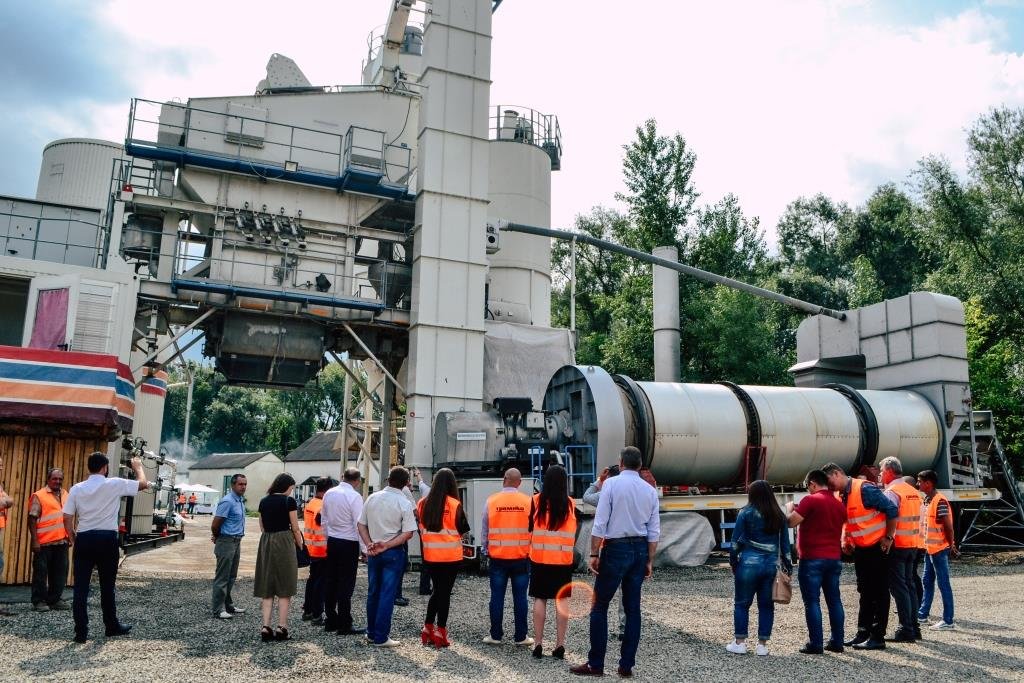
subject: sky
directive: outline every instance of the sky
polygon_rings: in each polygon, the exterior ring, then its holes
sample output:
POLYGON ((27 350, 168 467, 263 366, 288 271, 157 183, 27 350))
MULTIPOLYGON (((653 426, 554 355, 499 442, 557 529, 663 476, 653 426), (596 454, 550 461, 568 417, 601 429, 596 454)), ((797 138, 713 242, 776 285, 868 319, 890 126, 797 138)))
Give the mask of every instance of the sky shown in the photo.
MULTIPOLYGON (((792 200, 820 192, 857 206, 882 182, 905 184, 917 161, 928 154, 945 155, 959 171, 966 170, 964 136, 974 120, 994 106, 1024 106, 1024 3, 1020 0, 945 0, 716 2, 504 0, 493 19, 491 104, 518 105, 558 116, 563 136, 563 163, 552 182, 552 226, 566 228, 596 205, 615 207, 614 194, 622 189, 622 149, 645 119, 655 118, 662 134, 681 133, 698 158, 693 178, 704 205, 733 192, 748 216, 758 216, 771 244, 777 219, 792 200)), ((12 0, 0 3, 0 195, 34 196, 44 144, 61 137, 93 137, 123 141, 131 96, 160 100, 253 93, 272 52, 288 55, 316 85, 358 83, 369 31, 384 24, 390 0, 291 1, 287 3, 179 0, 172 5, 119 0, 89 2, 12 0)))

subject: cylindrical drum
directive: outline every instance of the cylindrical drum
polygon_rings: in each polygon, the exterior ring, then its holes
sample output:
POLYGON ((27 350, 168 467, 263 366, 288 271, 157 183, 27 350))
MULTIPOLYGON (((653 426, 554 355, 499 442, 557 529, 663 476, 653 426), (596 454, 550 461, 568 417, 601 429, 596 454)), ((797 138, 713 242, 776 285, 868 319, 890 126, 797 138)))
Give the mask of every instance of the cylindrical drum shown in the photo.
POLYGON ((122 156, 122 145, 102 140, 71 138, 53 141, 44 148, 36 195, 36 200, 86 207, 106 211, 112 188, 113 160, 122 156))
POLYGON ((943 436, 938 416, 930 404, 920 395, 911 391, 894 391, 864 390, 859 392, 871 407, 878 425, 878 444, 877 461, 889 456, 895 456, 900 460, 904 473, 914 475, 924 469, 933 468, 943 436))

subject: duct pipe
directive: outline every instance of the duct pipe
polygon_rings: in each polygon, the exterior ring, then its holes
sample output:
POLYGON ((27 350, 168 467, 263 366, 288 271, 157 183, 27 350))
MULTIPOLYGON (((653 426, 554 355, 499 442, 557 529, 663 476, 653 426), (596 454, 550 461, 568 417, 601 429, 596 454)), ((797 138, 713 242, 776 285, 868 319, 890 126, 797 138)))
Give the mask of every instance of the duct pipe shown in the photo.
POLYGON ((683 264, 664 259, 585 234, 508 222, 504 223, 499 222, 499 229, 504 231, 519 232, 569 241, 574 240, 594 246, 602 250, 609 251, 686 274, 708 283, 726 286, 786 305, 816 315, 826 315, 842 321, 846 319, 846 313, 807 302, 743 282, 722 276, 683 264))
MULTIPOLYGON (((680 378, 680 348, 681 344, 679 302, 679 279, 678 272, 658 265, 653 265, 653 315, 654 337, 654 378, 656 382, 678 382, 680 378)), ((661 246, 654 249, 652 253, 655 257, 674 262, 678 261, 677 247, 671 246, 661 246)))

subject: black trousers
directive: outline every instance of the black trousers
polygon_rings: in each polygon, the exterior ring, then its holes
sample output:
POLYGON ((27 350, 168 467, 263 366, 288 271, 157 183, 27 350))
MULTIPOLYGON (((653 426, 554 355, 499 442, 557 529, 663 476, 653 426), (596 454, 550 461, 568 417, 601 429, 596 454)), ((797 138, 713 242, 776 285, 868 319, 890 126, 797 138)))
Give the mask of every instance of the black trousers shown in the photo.
POLYGON ((866 632, 875 640, 883 640, 888 627, 889 614, 891 603, 888 576, 888 566, 887 557, 878 544, 867 547, 854 547, 854 563, 859 599, 859 606, 857 622, 859 632, 866 632))
POLYGON ((326 564, 326 558, 310 558, 309 577, 306 584, 303 607, 303 613, 319 617, 323 614, 325 601, 325 589, 324 576, 326 564))
POLYGON ((115 585, 118 566, 118 537, 116 531, 87 531, 77 534, 75 541, 75 551, 73 555, 73 615, 76 634, 85 635, 88 630, 87 602, 90 590, 90 583, 93 570, 97 571, 100 585, 103 620, 107 629, 117 628, 118 622, 115 600, 115 585))
POLYGON ((918 628, 917 615, 920 603, 916 592, 914 566, 918 550, 914 548, 898 548, 892 547, 888 555, 888 576, 889 590, 895 603, 898 617, 901 628, 911 631, 918 628))
POLYGON ((922 568, 925 559, 926 551, 922 549, 917 549, 913 567, 915 591, 919 608, 923 600, 923 591, 922 568))
POLYGON ((342 630, 350 630, 353 625, 351 605, 356 579, 360 549, 358 541, 353 541, 328 537, 327 556, 323 563, 324 603, 325 625, 342 630))
POLYGON ((62 599, 63 593, 67 582, 68 564, 68 547, 65 543, 56 545, 42 546, 38 552, 34 553, 33 559, 31 600, 33 604, 43 603, 52 605, 62 599))
POLYGON ((446 628, 450 609, 451 595, 462 563, 462 561, 450 562, 424 563, 433 584, 433 590, 428 601, 425 623, 432 624, 436 623, 437 627, 446 628))

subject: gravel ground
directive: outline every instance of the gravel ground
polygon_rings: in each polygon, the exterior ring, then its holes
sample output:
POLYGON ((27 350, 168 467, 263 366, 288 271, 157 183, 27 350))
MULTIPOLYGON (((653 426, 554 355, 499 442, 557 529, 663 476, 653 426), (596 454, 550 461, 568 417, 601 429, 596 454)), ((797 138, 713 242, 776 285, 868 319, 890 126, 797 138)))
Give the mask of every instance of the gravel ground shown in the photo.
MULTIPOLYGON (((258 606, 252 598, 238 602, 250 609, 245 616, 226 623, 208 617, 209 580, 204 577, 129 571, 120 574, 118 599, 121 619, 135 625, 130 638, 109 640, 99 637, 82 646, 71 643, 72 628, 69 613, 32 613, 25 604, 15 604, 16 618, 0 618, 0 680, 135 681, 139 680, 208 681, 341 679, 402 681, 433 680, 551 681, 573 679, 566 667, 584 660, 587 644, 587 619, 575 618, 570 624, 566 661, 532 659, 525 648, 487 646, 479 641, 487 632, 487 579, 466 575, 457 583, 450 629, 453 646, 444 651, 422 648, 417 638, 427 599, 416 595, 417 575, 406 575, 405 592, 413 604, 395 610, 394 636, 405 642, 393 651, 380 651, 365 645, 360 637, 338 637, 306 624, 293 623, 293 642, 264 644, 258 641, 258 606)), ((959 563, 954 565, 958 631, 925 633, 925 641, 912 645, 891 645, 887 651, 806 657, 796 652, 806 637, 799 597, 792 605, 778 607, 770 657, 729 655, 723 649, 731 634, 732 584, 727 565, 657 571, 643 593, 643 632, 635 675, 640 680, 984 680, 1024 680, 1024 617, 1021 612, 1024 589, 1024 565, 999 566, 959 563)), ((844 574, 843 594, 849 629, 855 620, 855 594, 851 571, 844 574)), ((236 596, 251 596, 252 580, 244 577, 236 587, 236 596)), ((96 586, 90 610, 95 632, 100 630, 96 586)), ((355 595, 356 604, 365 597, 366 583, 363 569, 355 595)), ((612 648, 605 668, 614 673, 618 653, 612 648)), ((550 632, 544 649, 550 651, 553 636, 550 632)), ((297 622, 298 606, 292 606, 293 621, 297 622)))

